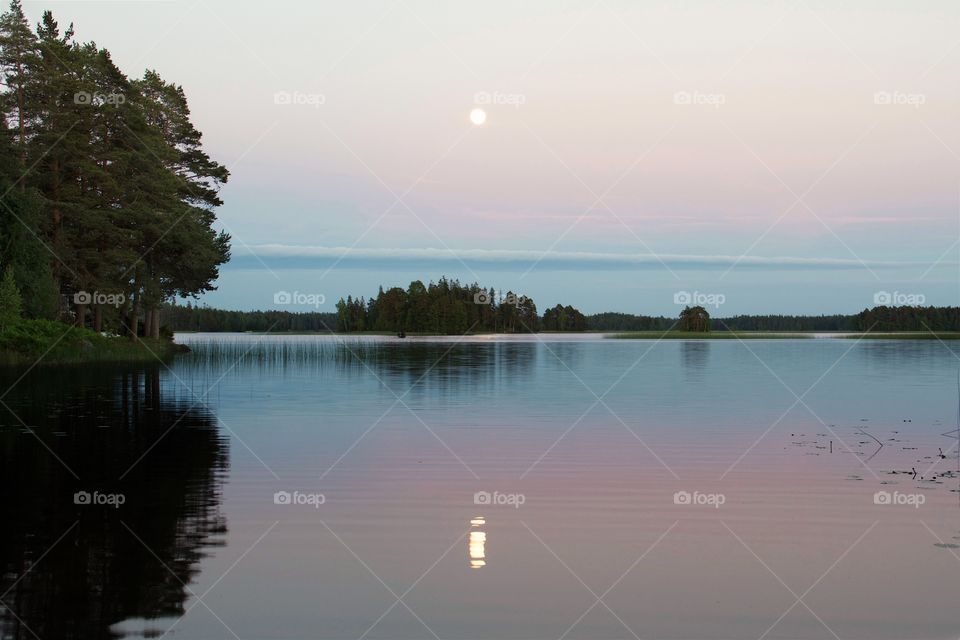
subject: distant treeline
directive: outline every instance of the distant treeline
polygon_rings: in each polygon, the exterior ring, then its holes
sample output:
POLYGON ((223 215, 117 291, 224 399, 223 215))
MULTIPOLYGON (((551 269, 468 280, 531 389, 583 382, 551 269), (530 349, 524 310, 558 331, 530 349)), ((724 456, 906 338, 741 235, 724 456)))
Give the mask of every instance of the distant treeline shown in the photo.
MULTIPOLYGON (((711 318, 710 323, 711 331, 851 331, 856 330, 855 316, 841 315, 814 316, 766 315, 740 315, 727 318, 711 318)), ((587 329, 595 331, 665 331, 678 326, 678 319, 659 316, 648 316, 611 312, 606 312, 587 316, 587 329)))
MULTIPOLYGON (((835 314, 811 316, 789 315, 741 315, 725 318, 711 318, 710 325, 712 331, 852 331, 960 331, 960 307, 892 307, 880 306, 852 315, 835 314)), ((678 320, 660 316, 656 317, 609 312, 587 316, 587 329, 595 331, 666 331, 676 324, 678 320)))
POLYGON ((908 306, 894 307, 880 306, 862 312, 855 317, 855 329, 861 331, 917 331, 921 332, 932 331, 960 331, 960 307, 914 307, 908 306))
MULTIPOLYGON (((461 334, 467 332, 588 331, 626 332, 633 331, 663 331, 680 328, 676 318, 609 312, 585 316, 574 307, 557 305, 538 318, 532 300, 504 294, 502 301, 491 291, 442 280, 423 288, 427 296, 421 294, 419 281, 411 285, 418 306, 410 305, 409 292, 399 288, 382 291, 371 301, 349 297, 338 304, 338 312, 230 311, 190 305, 165 307, 162 313, 173 331, 274 331, 365 331, 461 334), (473 295, 482 294, 476 303, 473 295)), ((711 331, 921 331, 960 331, 960 307, 884 307, 880 306, 852 315, 795 316, 791 315, 744 315, 710 319, 711 331)))
POLYGON ((835 315, 803 316, 781 315, 740 315, 728 318, 713 319, 712 326, 714 331, 734 330, 738 331, 857 331, 856 316, 835 314, 835 315))
POLYGON ((162 314, 171 331, 226 332, 242 332, 246 331, 267 332, 292 332, 335 331, 337 318, 335 313, 323 312, 294 312, 269 310, 263 311, 232 311, 188 304, 186 305, 168 305, 164 307, 162 314))
POLYGON ((666 331, 678 322, 677 318, 655 317, 613 312, 606 312, 592 315, 586 317, 587 329, 594 331, 666 331))

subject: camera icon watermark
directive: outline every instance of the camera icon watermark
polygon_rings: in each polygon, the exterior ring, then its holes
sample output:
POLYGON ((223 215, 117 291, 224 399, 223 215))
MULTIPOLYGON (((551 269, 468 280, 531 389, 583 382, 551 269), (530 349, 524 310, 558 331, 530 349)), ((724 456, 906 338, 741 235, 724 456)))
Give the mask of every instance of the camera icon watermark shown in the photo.
POLYGON ((888 505, 911 506, 918 508, 925 503, 926 499, 925 495, 917 493, 902 493, 898 491, 891 492, 883 491, 877 491, 873 496, 873 503, 876 505, 888 505))
POLYGON ((678 491, 673 494, 673 503, 677 505, 710 506, 718 508, 727 502, 724 494, 720 493, 702 493, 698 491, 691 492, 685 491, 678 491))
POLYGON ((679 291, 674 293, 673 298, 674 304, 686 306, 692 305, 705 306, 711 306, 718 308, 725 303, 726 299, 725 295, 720 293, 704 293, 697 291, 690 292, 688 291, 679 291))
POLYGON ((278 91, 273 94, 273 101, 275 105, 311 106, 318 109, 327 102, 325 94, 294 91, 278 91))
POLYGON ((888 105, 911 106, 917 109, 926 103, 926 95, 921 93, 907 93, 899 91, 876 91, 873 96, 873 101, 875 105, 888 105))
POLYGON ((473 501, 475 505, 488 506, 512 506, 517 509, 526 502, 525 494, 515 493, 501 493, 497 491, 491 492, 483 491, 479 491, 474 494, 473 501))
POLYGON ((925 304, 926 300, 925 295, 920 293, 905 293, 897 291, 892 292, 884 291, 879 291, 873 294, 873 301, 875 305, 884 306, 917 306, 925 304))
POLYGON ((274 304, 281 305, 289 305, 312 306, 317 309, 325 303, 325 297, 323 294, 307 293, 296 291, 291 292, 287 291, 276 291, 273 297, 274 304))
POLYGON ((120 493, 102 493, 98 491, 89 492, 87 491, 78 491, 73 494, 73 501, 75 505, 86 506, 111 506, 118 509, 126 502, 126 498, 124 494, 120 493))
POLYGON ((118 308, 124 304, 126 300, 126 296, 121 293, 116 293, 108 294, 95 291, 89 292, 81 290, 74 293, 72 302, 76 305, 108 305, 118 308))
POLYGON ((674 94, 673 99, 674 104, 683 106, 694 105, 700 105, 711 106, 718 109, 726 103, 726 95, 718 93, 702 93, 698 91, 679 91, 674 94))
POLYGON ((325 495, 321 493, 306 493, 295 490, 293 492, 283 491, 274 492, 273 499, 274 504, 279 505, 311 506, 318 509, 320 505, 324 504, 326 501, 325 495))

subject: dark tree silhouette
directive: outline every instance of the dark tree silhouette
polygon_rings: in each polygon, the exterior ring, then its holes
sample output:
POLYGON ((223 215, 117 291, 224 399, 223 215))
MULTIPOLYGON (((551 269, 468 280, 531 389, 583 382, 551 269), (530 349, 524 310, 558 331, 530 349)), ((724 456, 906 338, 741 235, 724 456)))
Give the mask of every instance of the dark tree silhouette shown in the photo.
POLYGON ((709 314, 703 306, 695 306, 693 307, 685 307, 680 314, 679 328, 681 331, 694 332, 708 332, 710 329, 710 318, 709 314))

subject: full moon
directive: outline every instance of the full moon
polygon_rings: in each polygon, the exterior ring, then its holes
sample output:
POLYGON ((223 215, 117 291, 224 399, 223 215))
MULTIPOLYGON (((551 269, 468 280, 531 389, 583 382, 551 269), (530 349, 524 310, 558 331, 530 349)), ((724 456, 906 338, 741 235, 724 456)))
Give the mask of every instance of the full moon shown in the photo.
POLYGON ((470 118, 471 122, 475 125, 481 125, 485 123, 487 116, 486 112, 482 109, 478 108, 474 108, 470 113, 470 118))

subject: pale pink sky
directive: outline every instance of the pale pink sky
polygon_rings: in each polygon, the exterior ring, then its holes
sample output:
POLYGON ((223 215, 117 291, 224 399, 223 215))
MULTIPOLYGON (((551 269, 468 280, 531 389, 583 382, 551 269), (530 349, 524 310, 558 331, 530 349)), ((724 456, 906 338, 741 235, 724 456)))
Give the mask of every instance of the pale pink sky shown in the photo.
MULTIPOLYGON (((235 238, 238 255, 264 244, 393 249, 499 250, 818 258, 918 262, 919 269, 875 274, 864 268, 855 280, 867 291, 916 280, 940 258, 941 262, 916 285, 955 304, 957 251, 948 252, 960 233, 960 84, 960 6, 948 1, 766 2, 490 2, 474 4, 409 0, 341 3, 287 2, 271 5, 176 1, 126 3, 61 2, 53 5, 60 22, 75 22, 78 36, 110 48, 119 66, 135 76, 147 65, 184 86, 210 151, 233 171, 220 216, 235 238), (478 105, 488 113, 485 125, 473 126, 467 116, 478 105), (293 104, 276 104, 277 91, 292 97, 293 104)), ((697 274, 697 285, 734 287, 739 280, 724 269, 697 274)), ((364 292, 385 276, 368 264, 368 276, 342 278, 364 292)), ((678 279, 663 269, 643 275, 675 290, 678 279)), ((570 296, 589 306, 607 307, 586 289, 570 296)), ((227 296, 234 306, 256 306, 258 300, 227 296)), ((833 280, 811 272, 807 283, 832 285, 833 280)), ((474 265, 459 265, 457 275, 473 280, 474 265)), ((27 2, 32 20, 49 3, 27 2)), ((547 289, 570 279, 544 274, 547 289)), ((506 278, 518 281, 526 267, 506 278)))

